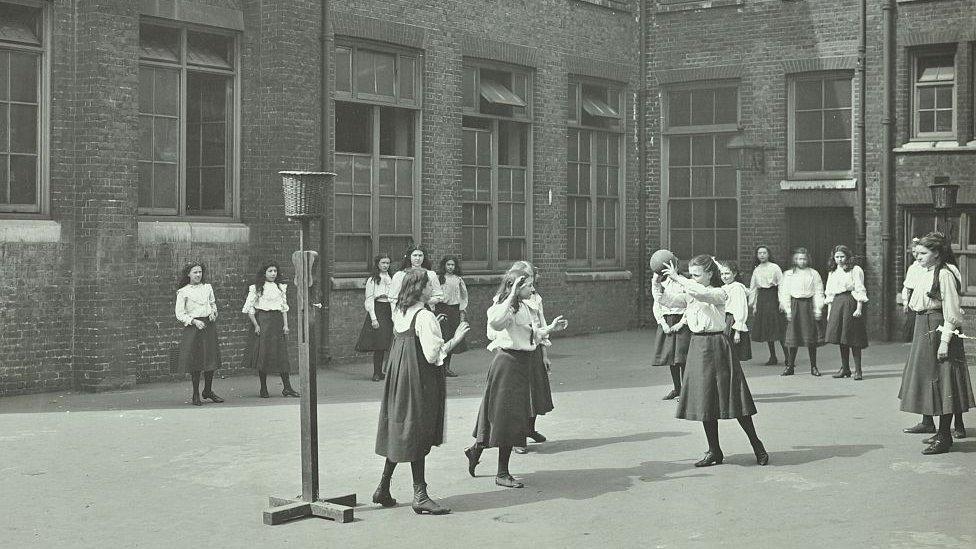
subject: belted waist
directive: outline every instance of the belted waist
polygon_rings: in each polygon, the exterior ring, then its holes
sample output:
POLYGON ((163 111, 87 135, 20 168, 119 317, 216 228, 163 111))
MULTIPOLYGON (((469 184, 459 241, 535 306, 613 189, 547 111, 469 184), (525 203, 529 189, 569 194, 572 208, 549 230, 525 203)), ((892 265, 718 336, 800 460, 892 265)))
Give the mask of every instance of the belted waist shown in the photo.
POLYGON ((715 331, 717 332, 692 332, 693 337, 694 336, 703 336, 720 335, 724 335, 724 332, 720 331, 715 331))
POLYGON ((794 300, 807 301, 812 301, 813 299, 813 297, 812 296, 808 297, 791 297, 793 296, 790 297, 794 300))
POLYGON ((920 311, 915 310, 911 311, 914 312, 916 316, 920 316, 927 315, 936 313, 940 313, 943 311, 940 309, 926 309, 928 310, 920 311))

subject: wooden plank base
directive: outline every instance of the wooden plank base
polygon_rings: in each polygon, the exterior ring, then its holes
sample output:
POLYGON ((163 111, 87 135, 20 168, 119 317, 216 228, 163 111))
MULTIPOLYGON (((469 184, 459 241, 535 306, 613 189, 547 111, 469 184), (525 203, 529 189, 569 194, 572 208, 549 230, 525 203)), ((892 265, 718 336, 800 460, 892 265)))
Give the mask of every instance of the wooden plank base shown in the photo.
POLYGON ((352 522, 354 518, 354 510, 352 506, 356 505, 356 494, 350 494, 331 498, 323 499, 313 502, 307 502, 300 499, 282 498, 273 496, 269 498, 269 508, 263 512, 263 522, 267 525, 275 525, 305 517, 314 516, 331 520, 342 523, 352 522))

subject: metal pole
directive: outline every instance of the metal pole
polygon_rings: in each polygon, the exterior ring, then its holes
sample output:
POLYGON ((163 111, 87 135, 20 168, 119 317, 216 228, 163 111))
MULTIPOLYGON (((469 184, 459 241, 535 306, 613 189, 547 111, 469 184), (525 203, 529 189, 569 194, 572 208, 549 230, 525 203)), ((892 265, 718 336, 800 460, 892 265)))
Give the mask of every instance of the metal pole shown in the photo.
POLYGON ((640 0, 639 5, 640 12, 638 18, 640 43, 639 48, 639 81, 636 111, 637 115, 638 175, 637 179, 639 208, 638 220, 639 240, 638 289, 638 325, 642 327, 644 323, 644 316, 646 309, 646 273, 648 265, 647 252, 647 201, 646 178, 647 163, 646 159, 647 149, 646 142, 647 136, 646 113, 647 91, 646 66, 647 62, 646 35, 647 30, 646 11, 646 0, 640 0))
POLYGON ((893 239, 895 200, 895 175, 894 150, 896 119, 895 105, 896 75, 896 25, 897 9, 896 0, 884 0, 882 9, 883 57, 883 111, 882 124, 883 130, 880 183, 881 188, 880 199, 882 255, 882 320, 885 340, 892 340, 892 314, 894 295, 894 260, 893 239))
MULTIPOLYGON (((331 143, 333 128, 332 98, 333 80, 332 76, 333 68, 332 43, 334 38, 332 29, 331 0, 322 0, 321 25, 321 125, 321 140, 320 145, 321 171, 334 172, 334 158, 331 143)), ((333 221, 333 216, 329 207, 330 203, 329 188, 323 192, 324 213, 319 223, 319 295, 322 305, 318 323, 319 335, 318 340, 320 352, 315 355, 315 365, 319 367, 327 356, 326 350, 329 346, 331 277, 330 272, 331 263, 325 252, 329 249, 330 227, 333 221)))
POLYGON ((857 195, 857 220, 856 249, 863 259, 867 257, 866 242, 866 187, 867 183, 866 154, 866 77, 867 7, 867 0, 860 0, 859 27, 859 37, 857 71, 858 75, 858 102, 859 106, 858 115, 858 168, 857 195))

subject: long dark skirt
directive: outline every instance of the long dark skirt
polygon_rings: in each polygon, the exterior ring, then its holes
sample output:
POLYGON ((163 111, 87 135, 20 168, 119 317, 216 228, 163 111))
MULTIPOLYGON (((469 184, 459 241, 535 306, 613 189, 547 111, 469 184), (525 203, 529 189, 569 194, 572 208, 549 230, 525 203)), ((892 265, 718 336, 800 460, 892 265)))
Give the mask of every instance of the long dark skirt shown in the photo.
MULTIPOLYGON (((434 310, 436 315, 445 315, 444 319, 440 324, 443 340, 447 341, 454 337, 461 320, 460 310, 459 305, 450 305, 442 303, 437 303, 434 310)), ((452 355, 464 352, 467 348, 464 340, 451 351, 452 355)))
POLYGON ((784 341, 786 320, 780 309, 778 294, 778 286, 773 286, 769 288, 758 288, 756 302, 756 310, 752 320, 750 334, 752 341, 761 342, 773 342, 784 341))
POLYGON ((804 347, 817 346, 820 341, 818 324, 815 317, 813 302, 812 298, 792 298, 791 302, 792 318, 786 325, 785 343, 787 347, 804 347))
POLYGON ((676 418, 697 421, 707 421, 721 419, 729 419, 753 415, 757 412, 753 399, 740 365, 734 357, 727 336, 721 332, 711 334, 693 335, 682 380, 682 390, 676 413, 676 418))
POLYGON ((221 358, 216 327, 215 323, 210 321, 206 316, 194 319, 204 322, 206 326, 203 330, 196 328, 192 323, 184 328, 179 351, 179 364, 182 371, 187 372, 214 371, 221 366, 221 358))
POLYGON ((287 341, 283 329, 283 313, 279 311, 272 311, 256 310, 255 316, 261 331, 259 335, 251 329, 248 347, 244 357, 243 367, 256 369, 263 373, 290 373, 290 366, 287 349, 287 341))
POLYGON ((753 357, 751 349, 751 341, 748 332, 740 333, 740 341, 737 345, 734 341, 734 333, 733 326, 735 322, 734 317, 731 313, 726 313, 726 328, 724 333, 729 339, 735 358, 741 362, 751 360, 753 357))
POLYGON ((858 304, 850 292, 845 292, 835 296, 831 305, 825 333, 825 342, 829 343, 849 346, 855 348, 864 348, 868 347, 865 312, 862 305, 862 314, 861 318, 855 318, 853 314, 858 304))
MULTIPOLYGON (((665 334, 659 327, 656 331, 654 347, 655 353, 652 365, 657 366, 668 366, 685 363, 691 337, 691 333, 686 325, 682 329, 675 333, 671 333, 665 334)), ((664 319, 670 328, 680 321, 682 315, 672 314, 664 315, 664 319)))
POLYGON ((531 412, 530 417, 543 415, 554 409, 554 407, 548 373, 544 363, 542 346, 541 345, 532 353, 531 362, 530 385, 530 402, 531 412))
POLYGON ((956 336, 949 342, 949 358, 944 361, 938 361, 937 354, 942 332, 934 331, 945 321, 941 310, 931 313, 917 316, 915 323, 912 345, 903 375, 899 395, 902 411, 933 416, 964 412, 976 406, 973 389, 967 364, 962 340, 956 336))
POLYGON ((367 312, 355 349, 358 352, 387 351, 391 345, 393 334, 392 311, 391 304, 387 302, 374 301, 374 310, 380 327, 374 329, 372 326, 372 320, 367 312))
POLYGON ((386 366, 386 378, 376 437, 375 452, 393 462, 411 462, 427 456, 433 446, 439 446, 444 439, 446 387, 443 367, 430 365, 426 360, 412 326, 407 332, 395 334, 386 366))
POLYGON ((530 376, 533 351, 520 351, 504 349, 497 349, 488 372, 486 387, 473 434, 479 444, 487 447, 508 446, 525 446, 529 418, 531 417, 530 394, 530 376))

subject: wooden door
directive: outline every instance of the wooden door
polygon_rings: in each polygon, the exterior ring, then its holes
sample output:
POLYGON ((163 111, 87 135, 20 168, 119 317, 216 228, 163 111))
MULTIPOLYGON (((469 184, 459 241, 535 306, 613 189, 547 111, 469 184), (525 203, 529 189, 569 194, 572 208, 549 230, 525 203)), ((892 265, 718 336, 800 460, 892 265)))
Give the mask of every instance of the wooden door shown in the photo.
MULTIPOLYGON (((828 261, 834 245, 844 244, 855 250, 855 225, 853 208, 787 208, 789 250, 804 246, 810 253, 811 266, 818 270, 826 283, 828 261)), ((791 265, 791 258, 787 255, 781 263, 784 270, 791 265)))

